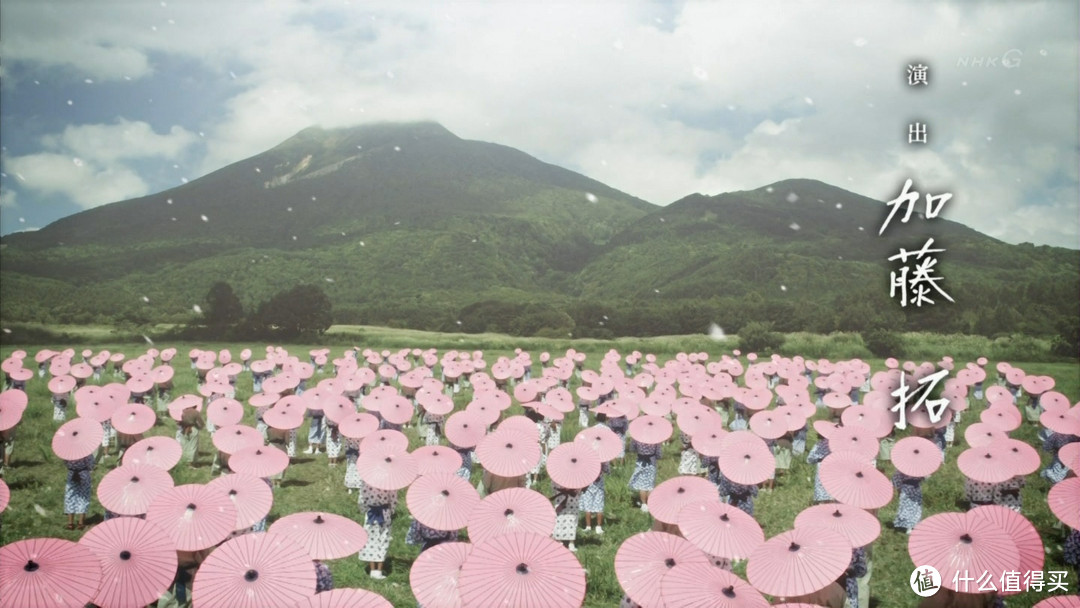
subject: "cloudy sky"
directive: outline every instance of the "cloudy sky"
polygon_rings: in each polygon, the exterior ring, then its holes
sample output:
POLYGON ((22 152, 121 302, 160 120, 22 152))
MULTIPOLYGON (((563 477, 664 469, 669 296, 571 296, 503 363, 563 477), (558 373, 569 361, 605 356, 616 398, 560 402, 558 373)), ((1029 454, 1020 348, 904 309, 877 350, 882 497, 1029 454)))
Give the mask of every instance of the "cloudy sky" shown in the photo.
POLYGON ((602 0, 567 1, 441 2, 147 0, 76 2, 5 0, 0 6, 0 234, 35 229, 80 210, 170 188, 274 146, 304 127, 425 119, 438 121, 461 137, 505 144, 663 206, 695 191, 710 194, 758 187, 792 177, 815 178, 883 201, 894 197, 907 177, 923 192, 954 194, 943 214, 1002 240, 1080 248, 1078 2, 780 1, 649 2, 602 0), (907 126, 917 120, 929 126, 928 145, 908 145, 907 126), (928 87, 907 87, 907 65, 928 65, 928 87))

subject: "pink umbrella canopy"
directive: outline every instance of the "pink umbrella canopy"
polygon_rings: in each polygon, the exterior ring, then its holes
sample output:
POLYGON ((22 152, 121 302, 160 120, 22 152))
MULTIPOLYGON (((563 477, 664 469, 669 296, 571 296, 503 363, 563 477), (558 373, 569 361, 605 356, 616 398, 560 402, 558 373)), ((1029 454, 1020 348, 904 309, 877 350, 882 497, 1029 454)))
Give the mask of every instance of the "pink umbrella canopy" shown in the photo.
POLYGON ((77 418, 64 423, 56 432, 52 440, 52 450, 61 459, 71 461, 82 459, 94 453, 99 446, 104 433, 100 422, 89 418, 77 418))
POLYGON ((374 431, 364 437, 359 446, 361 452, 372 450, 377 450, 399 452, 404 452, 408 450, 409 441, 407 437, 399 431, 390 429, 374 431))
POLYGON ((0 393, 0 431, 6 431, 18 424, 27 406, 28 400, 26 393, 21 390, 16 389, 7 390, 0 393))
POLYGON ((204 485, 189 484, 174 487, 159 494, 150 504, 146 514, 146 521, 158 525, 174 542, 178 551, 199 551, 213 546, 225 539, 234 529, 236 518, 236 509, 227 496, 204 485))
POLYGON ((55 395, 63 395, 68 393, 75 388, 76 383, 76 379, 67 375, 57 375, 48 382, 48 387, 51 393, 55 395))
POLYGON ((1059 520, 1075 530, 1080 528, 1080 510, 1076 507, 1080 502, 1080 477, 1071 477, 1053 485, 1048 493, 1047 500, 1050 509, 1059 520))
POLYGON ((1080 442, 1073 442, 1061 447, 1058 451, 1058 457, 1064 465, 1074 472, 1080 473, 1080 442))
POLYGON ((1006 455, 1004 446, 1000 442, 977 448, 970 448, 961 453, 957 460, 958 467, 965 476, 977 482, 998 483, 1008 480, 1018 473, 1014 463, 1006 455))
POLYGON ((316 594, 316 573, 312 557, 295 541, 281 534, 259 533, 238 536, 222 544, 207 557, 195 575, 192 597, 194 608, 290 608, 316 594))
POLYGON ((603 425, 599 425, 581 430, 575 437, 575 441, 584 442, 596 451, 602 462, 608 462, 618 457, 618 456, 624 444, 617 434, 609 428, 603 425))
MULTIPOLYGON (((1009 534, 1017 548, 1020 560, 1018 571, 1022 573, 1043 570, 1045 555, 1043 542, 1036 528, 1026 517, 1009 508, 996 505, 978 506, 971 510, 970 514, 978 518, 984 519, 988 525, 1005 531, 1009 534)), ((1018 591, 1008 592, 999 590, 1003 595, 1015 595, 1018 591)))
POLYGON ((214 434, 212 441, 215 447, 220 451, 226 454, 233 454, 248 447, 261 447, 264 443, 264 438, 258 430, 248 426, 238 424, 219 428, 214 434))
POLYGON ((910 436, 901 439, 895 443, 891 453, 890 459, 898 471, 906 475, 914 477, 927 477, 938 469, 942 465, 941 452, 935 444, 929 440, 922 437, 910 436))
POLYGON ((868 459, 872 459, 877 456, 880 446, 878 439, 869 428, 862 426, 840 426, 830 431, 828 436, 829 446, 832 451, 851 451, 864 456, 868 459))
POLYGON ((972 424, 965 429, 964 434, 965 440, 970 447, 983 447, 1000 441, 1006 438, 1007 434, 1003 431, 989 424, 981 422, 977 422, 972 424))
POLYGON ((796 518, 794 522, 794 527, 799 528, 811 526, 818 526, 830 529, 843 535, 853 547, 865 547, 879 537, 881 530, 881 525, 877 517, 860 508, 838 503, 814 505, 803 510, 796 518))
POLYGON ((1080 595, 1056 595, 1045 599, 1035 604, 1033 608, 1080 608, 1080 595))
POLYGON ((628 597, 645 608, 649 608, 664 605, 661 595, 661 579, 679 564, 700 564, 712 566, 705 553, 683 538, 663 532, 650 531, 639 533, 625 540, 620 546, 615 555, 615 571, 620 584, 628 597))
POLYGON ((102 576, 101 585, 92 602, 97 605, 120 608, 141 608, 155 601, 172 583, 175 576, 178 562, 176 549, 171 539, 158 526, 135 517, 122 517, 111 519, 93 527, 77 543, 91 551, 96 557, 101 567, 102 576))
POLYGON ((460 477, 453 473, 432 473, 419 478, 409 486, 406 496, 406 502, 413 517, 423 525, 435 530, 455 531, 467 526, 472 514, 481 501, 479 494, 469 481, 460 477))
POLYGON ((1028 443, 1017 439, 1007 438, 1000 444, 1006 459, 1017 475, 1028 475, 1038 470, 1041 465, 1041 460, 1038 451, 1028 443))
POLYGON ((553 483, 567 489, 582 489, 587 487, 599 477, 601 470, 601 460, 597 452, 589 444, 575 441, 561 444, 549 452, 546 464, 546 470, 553 483))
POLYGON ((908 552, 915 565, 931 565, 941 574, 941 586, 956 591, 964 591, 954 586, 954 579, 961 573, 978 573, 989 572, 991 580, 999 580, 1004 572, 1016 570, 1021 563, 1016 545, 1007 531, 987 525, 987 520, 970 512, 966 513, 945 512, 934 515, 922 520, 914 527, 908 540, 908 552))
POLYGON ((747 558, 765 539, 761 526, 754 518, 737 507, 711 499, 686 505, 679 513, 678 524, 683 537, 707 554, 738 560, 747 558))
POLYGON ((1 477, 0 479, 0 513, 3 513, 9 503, 10 499, 10 490, 6 483, 1 477))
POLYGON ((271 525, 268 532, 282 535, 290 538, 303 547, 312 559, 325 560, 342 558, 359 553, 366 544, 368 536, 363 526, 354 520, 336 514, 319 512, 302 512, 283 516, 271 525))
POLYGON ((346 437, 353 439, 363 439, 368 435, 377 431, 379 426, 379 420, 371 414, 364 412, 360 413, 349 413, 338 421, 340 433, 346 437))
POLYGON ((451 448, 439 445, 419 447, 412 452, 417 464, 418 475, 424 475, 438 473, 454 473, 462 466, 463 460, 461 455, 451 448))
POLYGON ((714 428, 696 434, 692 437, 691 444, 694 450, 703 456, 712 457, 717 457, 724 453, 724 440, 728 432, 721 428, 714 428))
POLYGON ((459 577, 459 592, 464 606, 513 606, 517 608, 578 608, 584 599, 586 584, 584 569, 573 554, 559 542, 548 537, 526 532, 501 535, 473 545, 461 569, 459 577))
POLYGON ((1071 435, 1080 435, 1080 418, 1074 409, 1064 409, 1066 410, 1046 411, 1040 416, 1040 423, 1047 428, 1056 433, 1071 435))
POLYGON ((382 596, 372 591, 354 588, 337 588, 331 590, 318 593, 295 604, 291 608, 393 608, 392 604, 382 596))
POLYGON ((768 479, 775 469, 775 459, 771 451, 762 439, 750 431, 734 431, 723 437, 721 453, 718 457, 718 465, 722 474, 728 479, 742 485, 755 485, 768 479))
POLYGON ((249 528, 268 514, 274 502, 274 494, 266 480, 251 476, 238 473, 219 476, 207 483, 206 487, 216 492, 226 495, 236 508, 236 522, 233 529, 242 530, 249 528))
POLYGON ((852 556, 852 547, 843 535, 826 528, 808 526, 787 531, 773 537, 758 547, 750 557, 746 569, 748 581, 760 592, 775 596, 790 597, 805 595, 818 591, 837 579, 849 566, 852 556))
POLYGON ((890 480, 861 454, 849 451, 834 451, 822 461, 820 468, 820 479, 827 492, 839 502, 863 509, 875 509, 883 507, 892 500, 894 489, 890 480))
POLYGON ((302 411, 296 408, 288 409, 281 408, 276 405, 263 413, 263 420, 269 427, 280 430, 293 430, 299 428, 303 423, 304 419, 302 411))
POLYGON ((462 411, 451 414, 446 421, 444 431, 447 438, 453 445, 462 448, 470 448, 475 446, 486 433, 486 425, 476 416, 468 412, 462 411))
POLYGON ((156 413, 146 405, 137 403, 122 404, 114 410, 111 417, 112 426, 118 432, 130 435, 138 435, 151 429, 156 421, 156 413))
POLYGON ((502 534, 521 532, 529 532, 549 537, 554 530, 556 515, 554 508, 547 498, 534 490, 522 488, 509 488, 492 493, 483 498, 473 511, 468 521, 468 536, 475 543, 485 541, 502 534))
POLYGON ((405 452, 398 452, 375 449, 366 451, 362 449, 356 465, 364 482, 377 489, 390 491, 398 490, 407 486, 417 478, 417 464, 412 455, 405 452))
POLYGON ((661 578, 661 593, 662 605, 675 607, 679 606, 709 608, 769 608, 771 604, 755 589, 733 573, 710 564, 684 563, 676 566, 661 578))
POLYGON ((417 601, 427 608, 463 608, 458 586, 458 581, 461 570, 471 549, 471 544, 460 542, 447 542, 434 546, 423 552, 414 560, 409 572, 410 586, 417 601))
POLYGON ((486 436, 477 444, 476 453, 485 470, 502 477, 513 477, 526 474, 540 461, 541 450, 539 445, 534 438, 519 432, 511 430, 498 430, 486 436))
POLYGON ((101 568, 95 555, 87 548, 71 541, 52 538, 32 538, 11 543, 0 547, 0 608, 26 608, 31 607, 68 608, 82 608, 93 599, 101 584, 102 576, 101 568))
POLYGON ((234 472, 264 478, 270 477, 283 472, 289 466, 289 458, 286 452, 274 446, 254 446, 241 449, 231 455, 229 461, 229 468, 234 472))
POLYGON ((678 524, 681 512, 689 504, 711 500, 719 502, 719 497, 716 486, 702 477, 683 475, 663 481, 650 493, 648 500, 649 511, 655 519, 664 523, 674 525, 678 524))
POLYGON ((238 400, 227 398, 218 398, 211 402, 207 407, 207 419, 216 426, 221 427, 237 424, 242 420, 244 412, 242 404, 238 400))
POLYGON ((98 485, 97 492, 100 503, 108 510, 121 515, 135 516, 144 514, 153 500, 162 493, 174 487, 174 481, 168 471, 152 465, 140 464, 130 464, 120 466, 106 474, 98 485))
POLYGON ((788 420, 782 415, 773 410, 763 410, 756 413, 750 418, 749 425, 751 430, 760 437, 764 439, 776 439, 781 437, 788 432, 788 420))
POLYGON ((1018 428, 1022 422, 1022 414, 1013 404, 1001 404, 999 405, 993 405, 980 413, 980 420, 1001 430, 1007 432, 1012 431, 1018 428))
POLYGON ((641 443, 648 444, 658 444, 662 443, 672 436, 673 429, 672 424, 667 420, 658 416, 650 415, 638 417, 629 424, 629 433, 632 438, 641 443))
POLYGON ((146 464, 169 470, 178 463, 182 455, 182 447, 174 438, 165 436, 154 436, 140 440, 126 450, 122 460, 123 464, 146 464))

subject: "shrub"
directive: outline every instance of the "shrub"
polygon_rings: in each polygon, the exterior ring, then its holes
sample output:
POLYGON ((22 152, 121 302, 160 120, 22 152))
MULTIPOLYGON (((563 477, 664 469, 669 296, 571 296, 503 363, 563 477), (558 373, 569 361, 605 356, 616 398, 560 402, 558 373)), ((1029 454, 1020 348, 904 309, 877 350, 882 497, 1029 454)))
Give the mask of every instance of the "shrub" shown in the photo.
POLYGON ((879 328, 875 328, 861 333, 863 341, 872 354, 878 357, 896 357, 900 358, 905 356, 905 346, 903 337, 898 333, 887 329, 879 328))
POLYGON ((767 354, 780 348, 785 340, 783 334, 772 331, 773 326, 771 322, 755 322, 748 323, 739 330, 739 348, 745 353, 753 352, 761 354, 767 354))

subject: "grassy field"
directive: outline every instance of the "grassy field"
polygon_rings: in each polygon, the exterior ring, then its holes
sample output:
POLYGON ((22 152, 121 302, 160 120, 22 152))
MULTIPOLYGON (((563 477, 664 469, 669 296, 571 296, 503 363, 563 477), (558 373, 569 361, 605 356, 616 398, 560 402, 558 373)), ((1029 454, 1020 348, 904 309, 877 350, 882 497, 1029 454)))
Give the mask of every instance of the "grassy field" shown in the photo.
MULTIPOLYGON (((4 476, 12 491, 12 501, 3 517, 0 542, 7 543, 30 537, 51 536, 76 540, 81 533, 64 529, 63 503, 64 465, 51 453, 50 440, 55 430, 46 382, 36 377, 28 385, 30 404, 19 427, 13 463, 4 476)), ((514 346, 528 350, 536 361, 540 351, 572 347, 589 355, 585 367, 594 369, 609 348, 653 352, 662 361, 681 350, 709 352, 714 360, 732 347, 706 338, 679 337, 606 341, 557 341, 479 334, 444 335, 363 327, 338 330, 357 337, 359 347, 436 347, 440 349, 483 349, 489 364, 501 355, 513 355, 514 346)), ((650 516, 633 507, 633 494, 626 485, 634 463, 629 458, 623 467, 614 469, 607 481, 607 508, 604 537, 578 532, 578 558, 589 574, 585 607, 617 607, 622 592, 613 569, 614 554, 622 540, 653 525, 650 516)), ((354 495, 348 495, 343 484, 344 464, 331 469, 323 456, 300 455, 289 469, 281 488, 277 490, 269 520, 297 511, 316 510, 335 512, 362 520, 354 495)), ((337 587, 361 587, 379 592, 397 606, 416 605, 409 588, 408 570, 419 549, 403 542, 410 521, 402 493, 386 569, 386 580, 370 580, 363 564, 353 557, 329 562, 337 587)), ((871 605, 885 607, 917 605, 906 581, 913 567, 906 550, 907 536, 890 529, 896 502, 878 512, 884 531, 873 547, 873 573, 870 583, 871 605)), ((756 502, 756 516, 768 538, 792 527, 795 516, 811 502, 813 467, 798 458, 773 492, 762 492, 756 502)), ((980 404, 973 403, 973 412, 966 413, 957 431, 958 444, 949 450, 947 464, 924 483, 924 515, 964 509, 962 477, 955 465, 966 426, 976 420, 980 404)), ((1033 474, 1023 491, 1026 515, 1038 528, 1048 549, 1045 570, 1064 570, 1060 546, 1064 537, 1044 501, 1049 483, 1033 474)), ((260 354, 264 345, 246 344, 156 344, 156 348, 177 347, 174 395, 195 391, 195 374, 185 357, 190 348, 229 349, 235 358, 244 346, 260 354)), ((1028 372, 1056 377, 1057 388, 1074 402, 1080 399, 1080 371, 1075 363, 1011 363, 1028 372)), ((204 432, 196 467, 179 466, 172 471, 176 484, 205 483, 211 479, 210 465, 214 448, 204 432)), ((666 445, 658 480, 677 475, 678 445, 666 445)), ((93 347, 135 356, 145 351, 145 345, 100 344, 93 347)), ((237 399, 244 401, 251 395, 251 374, 243 373, 237 383, 237 399)), ((1028 593, 1008 599, 1009 607, 1031 606, 1044 594, 1028 593)), ((563 441, 571 440, 578 430, 576 414, 571 414, 562 428, 563 441)), ((94 473, 95 485, 117 463, 114 457, 101 461, 94 473)), ((1036 427, 1026 424, 1011 435, 1035 444, 1036 427)), ((176 425, 168 418, 147 433, 173 435, 176 425)), ((104 511, 94 498, 88 523, 100 522, 104 511)), ((287 348, 303 360, 315 345, 294 345, 287 348)), ((1069 571, 1068 592, 1078 593, 1077 573, 1069 571)), ((455 398, 460 408, 469 400, 464 391, 455 398)), ((306 425, 300 429, 300 451, 305 447, 306 425)), ((7 357, 16 346, 0 347, 0 356, 7 357)), ((884 367, 882 360, 869 360, 875 371, 884 367)), ((331 356, 340 356, 345 347, 335 347, 331 356)), ((412 446, 421 445, 410 428, 412 446)), ((325 372, 309 382, 309 386, 326 376, 325 372)), ((520 413, 521 407, 515 403, 510 413, 520 413)), ((811 429, 808 447, 817 439, 811 429)), ((538 490, 548 493, 546 480, 538 490)), ((254 423, 250 410, 244 421, 254 423)), ((890 476, 894 470, 887 464, 885 472, 890 476)), ((744 563, 735 568, 743 575, 744 563)), ((480 479, 478 466, 473 481, 480 479)), ((33 355, 39 347, 26 349, 33 355)))

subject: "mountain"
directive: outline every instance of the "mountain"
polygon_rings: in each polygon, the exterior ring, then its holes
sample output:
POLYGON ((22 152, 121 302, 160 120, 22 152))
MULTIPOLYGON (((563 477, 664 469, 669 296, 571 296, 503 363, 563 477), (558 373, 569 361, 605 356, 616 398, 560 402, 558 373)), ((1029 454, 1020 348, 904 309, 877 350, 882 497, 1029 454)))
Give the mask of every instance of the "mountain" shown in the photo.
POLYGON ((948 204, 937 219, 894 220, 884 237, 877 234, 888 210, 882 203, 815 180, 793 178, 754 190, 710 196, 694 194, 661 208, 506 146, 460 139, 436 123, 372 124, 344 130, 307 129, 270 150, 168 191, 85 211, 39 230, 0 238, 0 316, 5 321, 69 321, 186 322, 216 280, 229 281, 249 311, 278 292, 301 282, 318 283, 332 299, 336 322, 384 324, 429 329, 596 336, 700 332, 716 321, 730 331, 753 319, 771 320, 782 330, 859 330, 872 326, 943 331, 1056 333, 1059 323, 1078 325, 1075 295, 1080 288, 1080 252, 1058 248, 1005 244, 948 219, 948 204), (935 269, 955 302, 905 311, 889 298, 889 258, 902 248, 917 250, 930 235, 941 249, 935 269))

